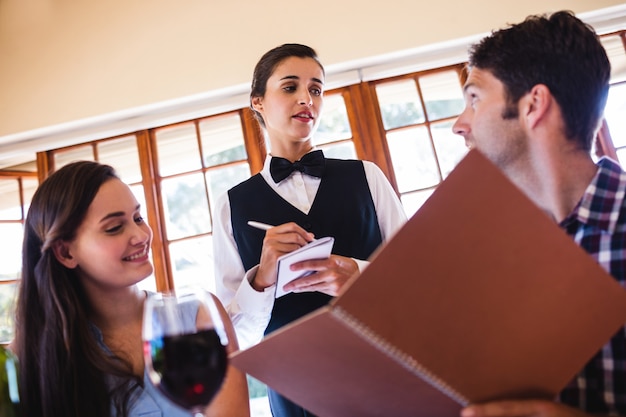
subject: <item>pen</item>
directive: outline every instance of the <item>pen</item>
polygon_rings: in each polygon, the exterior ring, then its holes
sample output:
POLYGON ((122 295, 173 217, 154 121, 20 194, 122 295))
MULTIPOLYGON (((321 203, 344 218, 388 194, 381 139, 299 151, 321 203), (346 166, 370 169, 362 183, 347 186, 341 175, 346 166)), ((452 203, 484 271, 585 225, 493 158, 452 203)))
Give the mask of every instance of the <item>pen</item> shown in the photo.
POLYGON ((254 221, 248 221, 247 224, 255 228, 262 230, 267 230, 273 227, 275 226, 273 226, 265 223, 254 221))

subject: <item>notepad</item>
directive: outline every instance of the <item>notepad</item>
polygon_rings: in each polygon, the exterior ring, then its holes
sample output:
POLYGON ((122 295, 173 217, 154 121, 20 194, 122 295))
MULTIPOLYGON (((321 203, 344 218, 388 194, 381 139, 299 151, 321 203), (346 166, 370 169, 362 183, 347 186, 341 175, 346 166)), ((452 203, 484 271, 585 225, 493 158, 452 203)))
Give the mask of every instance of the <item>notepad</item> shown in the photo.
POLYGON ((331 303, 273 332, 257 345, 231 355, 231 363, 317 415, 328 417, 387 417, 391 416, 442 417, 458 416, 462 407, 470 403, 502 399, 539 398, 552 399, 626 321, 626 291, 479 151, 473 150, 465 157, 412 218, 372 257, 369 267, 353 278, 331 303))
POLYGON ((334 242, 334 237, 325 237, 317 239, 298 249, 282 256, 278 258, 278 263, 277 268, 278 272, 275 299, 290 293, 283 290, 284 285, 298 278, 311 274, 314 271, 304 271, 302 270, 294 271, 290 269, 292 264, 302 261, 317 259, 326 259, 330 256, 334 242))

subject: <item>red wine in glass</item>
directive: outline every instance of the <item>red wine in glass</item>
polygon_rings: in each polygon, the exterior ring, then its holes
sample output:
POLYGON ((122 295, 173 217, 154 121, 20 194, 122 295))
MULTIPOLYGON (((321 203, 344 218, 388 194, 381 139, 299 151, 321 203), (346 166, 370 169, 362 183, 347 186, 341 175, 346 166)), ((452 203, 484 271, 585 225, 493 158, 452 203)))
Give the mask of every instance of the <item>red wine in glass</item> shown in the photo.
POLYGON ((163 337, 152 341, 150 347, 153 351, 153 368, 161 377, 158 387, 164 394, 174 402, 190 410, 204 406, 209 403, 221 386, 226 373, 227 363, 227 355, 225 347, 221 343, 219 337, 215 330, 202 330, 197 333, 163 337))
POLYGON ((228 362, 226 348, 227 340, 219 314, 211 296, 203 290, 196 291, 177 296, 172 294, 153 294, 145 301, 143 331, 145 362, 151 382, 171 401, 197 415, 209 404, 219 390, 225 377, 228 362))

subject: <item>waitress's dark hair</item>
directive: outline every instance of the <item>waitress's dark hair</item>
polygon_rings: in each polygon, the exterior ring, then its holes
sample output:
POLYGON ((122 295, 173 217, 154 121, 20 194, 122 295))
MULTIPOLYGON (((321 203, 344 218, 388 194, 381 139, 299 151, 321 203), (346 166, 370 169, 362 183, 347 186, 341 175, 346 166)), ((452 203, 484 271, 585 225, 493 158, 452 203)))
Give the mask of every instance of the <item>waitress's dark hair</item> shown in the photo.
MULTIPOLYGON (((250 95, 250 100, 256 97, 264 97, 268 80, 274 72, 276 68, 281 62, 290 57, 309 58, 313 59, 317 62, 324 73, 324 69, 314 49, 306 45, 291 43, 287 43, 272 49, 265 53, 258 62, 254 69, 250 95)), ((251 103, 251 108, 257 120, 262 127, 266 127, 262 115, 254 109, 251 103)))
POLYGON ((66 165, 48 177, 35 192, 26 219, 22 253, 22 273, 17 301, 15 350, 19 360, 19 381, 22 412, 24 416, 50 417, 82 417, 86 416, 109 417, 113 406, 119 416, 126 416, 128 404, 139 381, 132 374, 130 364, 103 349, 89 320, 90 305, 74 269, 65 268, 56 258, 52 246, 59 241, 71 241, 85 218, 88 209, 102 184, 117 177, 112 167, 89 161, 80 161, 66 165))

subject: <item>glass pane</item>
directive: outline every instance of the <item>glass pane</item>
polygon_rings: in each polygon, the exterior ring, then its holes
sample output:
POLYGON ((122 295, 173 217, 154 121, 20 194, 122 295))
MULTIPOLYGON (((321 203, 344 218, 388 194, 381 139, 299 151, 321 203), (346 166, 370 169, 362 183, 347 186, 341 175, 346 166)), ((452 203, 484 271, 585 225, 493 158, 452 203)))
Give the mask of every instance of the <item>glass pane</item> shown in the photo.
POLYGON ((142 176, 136 140, 136 136, 128 136, 123 138, 101 142, 97 143, 98 154, 98 158, 100 162, 114 167, 117 173, 124 182, 129 183, 134 183, 141 182, 142 176))
POLYGON ((401 195, 401 201, 403 205, 405 213, 409 218, 413 216, 430 196, 431 196, 435 189, 428 189, 426 190, 420 191, 401 195))
POLYGON ((213 258, 212 237, 208 236, 203 236, 170 244, 169 249, 172 262, 173 275, 175 286, 177 291, 188 286, 198 286, 207 290, 213 293, 216 291, 213 273, 213 258))
POLYGON ((21 268, 21 253, 23 237, 23 227, 21 223, 0 223, 0 236, 3 236, 0 240, 0 250, 2 254, 2 262, 0 262, 0 281, 13 280, 18 279, 21 268))
POLYGON ((209 189, 209 197, 212 207, 215 203, 217 198, 229 190, 229 189, 250 177, 250 170, 247 162, 235 165, 230 165, 226 167, 217 169, 212 169, 206 173, 206 179, 209 189))
POLYGON ((422 92, 429 121, 460 115, 464 108, 464 98, 459 78, 457 72, 452 70, 430 74, 419 78, 420 87, 422 92))
POLYGON ((24 202, 24 212, 26 216, 33 196, 40 182, 35 178, 23 178, 22 182, 24 202))
POLYGON ((195 126, 192 122, 187 124, 156 130, 156 142, 160 175, 165 176, 200 169, 201 165, 198 143, 196 135, 195 126))
POLYGON ((83 146, 64 151, 58 151, 54 152, 55 171, 71 162, 82 160, 86 160, 95 161, 92 145, 83 146))
POLYGON ((317 145, 328 143, 334 141, 346 139, 350 139, 352 135, 344 99, 342 94, 326 95, 324 101, 324 107, 319 126, 314 136, 313 142, 317 145))
POLYGON ((157 292, 156 280, 153 274, 152 274, 146 278, 138 283, 137 282, 137 287, 141 290, 151 292, 157 292))
POLYGON ((250 400, 250 406, 251 416, 256 417, 272 417, 267 394, 267 387, 265 384, 247 374, 248 387, 250 400))
POLYGON ((144 190, 142 185, 134 185, 129 187, 140 205, 140 211, 143 217, 145 218, 147 212, 147 208, 145 199, 145 195, 144 190))
POLYGON ((205 166, 208 167, 234 161, 247 160, 247 156, 244 141, 240 117, 237 113, 205 119, 200 122, 200 133, 203 152, 203 158, 205 166))
POLYGON ((353 141, 346 141, 336 144, 326 145, 322 148, 326 158, 345 159, 356 159, 356 152, 353 141))
POLYGON ((611 65, 611 82, 613 83, 626 80, 626 55, 622 41, 619 36, 607 36, 600 39, 608 55, 611 65))
POLYGON ((19 180, 16 178, 0 178, 0 220, 21 220, 22 216, 20 196, 19 185, 19 180))
POLYGON ((610 134, 615 147, 619 147, 626 146, 626 123, 624 123, 624 115, 626 115, 626 84, 622 84, 610 87, 607 103, 604 114, 608 125, 610 134))
POLYGON ((401 193, 430 187, 436 185, 440 182, 440 178, 434 154, 426 127, 418 127, 395 132, 391 132, 387 134, 387 139, 398 187, 401 193))
POLYGON ((14 327, 15 305, 17 294, 18 283, 7 283, 0 285, 0 343, 8 343, 14 338, 14 327))
POLYGON ((398 127, 406 126, 425 122, 425 116, 419 98, 417 88, 413 80, 402 81, 379 84, 376 87, 376 92, 385 129, 389 130, 398 127))
POLYGON ((433 123, 431 126, 431 132, 435 148, 443 178, 446 178, 447 176, 467 153, 468 149, 465 145, 464 139, 459 135, 453 133, 452 129, 453 121, 442 123, 433 123))
POLYGON ((202 174, 193 174, 184 176, 167 179, 162 182, 162 190, 163 202, 166 219, 166 230, 168 239, 172 240, 203 233, 207 233, 211 231, 211 226, 204 182, 202 174))

